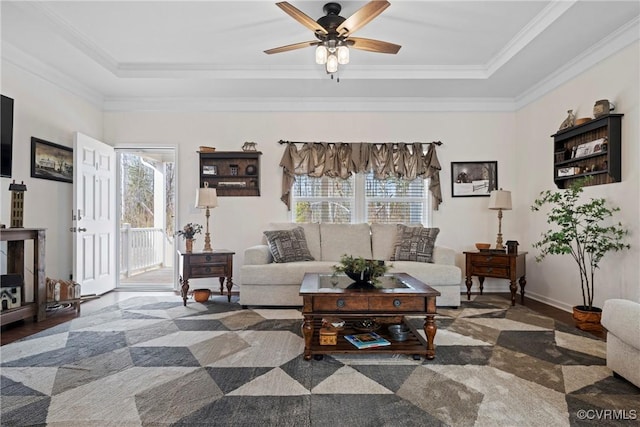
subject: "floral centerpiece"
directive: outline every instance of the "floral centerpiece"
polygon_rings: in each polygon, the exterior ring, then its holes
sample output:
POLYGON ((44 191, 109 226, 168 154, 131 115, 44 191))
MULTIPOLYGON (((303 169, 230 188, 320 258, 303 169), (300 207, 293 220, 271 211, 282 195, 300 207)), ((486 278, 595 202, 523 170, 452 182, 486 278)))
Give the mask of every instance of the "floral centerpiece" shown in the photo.
POLYGON ((191 253, 193 248, 193 243, 195 239, 195 235, 202 233, 202 225, 193 223, 189 223, 184 226, 182 230, 177 230, 176 234, 181 236, 185 239, 186 251, 187 253, 191 253))
POLYGON ((340 260, 340 265, 333 265, 334 274, 343 273, 360 285, 367 285, 372 286, 379 282, 378 278, 388 272, 389 266, 385 265, 384 261, 367 259, 344 254, 340 260))
POLYGON ((203 227, 199 224, 189 223, 184 226, 182 230, 178 230, 176 234, 181 236, 187 240, 195 240, 195 235, 201 233, 203 227))

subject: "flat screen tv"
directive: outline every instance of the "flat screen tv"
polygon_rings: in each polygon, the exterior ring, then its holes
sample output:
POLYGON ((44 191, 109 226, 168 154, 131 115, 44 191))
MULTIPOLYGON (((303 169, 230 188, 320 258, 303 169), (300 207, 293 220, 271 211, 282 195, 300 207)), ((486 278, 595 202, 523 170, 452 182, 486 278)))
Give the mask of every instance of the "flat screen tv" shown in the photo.
POLYGON ((11 177, 12 173, 12 153, 13 131, 13 122, 14 100, 3 95, 1 95, 0 110, 0 131, 1 135, 0 146, 0 176, 5 177, 11 177))

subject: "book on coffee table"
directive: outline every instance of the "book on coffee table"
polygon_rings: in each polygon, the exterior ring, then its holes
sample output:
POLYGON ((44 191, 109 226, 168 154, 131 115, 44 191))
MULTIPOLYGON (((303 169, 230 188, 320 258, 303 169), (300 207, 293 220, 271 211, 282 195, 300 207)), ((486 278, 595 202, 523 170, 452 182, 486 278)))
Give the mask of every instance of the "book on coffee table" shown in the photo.
POLYGON ((374 347, 387 346, 391 344, 390 342, 374 332, 369 332, 367 333, 362 333, 350 335, 345 335, 344 337, 355 346, 359 349, 372 348, 374 347))

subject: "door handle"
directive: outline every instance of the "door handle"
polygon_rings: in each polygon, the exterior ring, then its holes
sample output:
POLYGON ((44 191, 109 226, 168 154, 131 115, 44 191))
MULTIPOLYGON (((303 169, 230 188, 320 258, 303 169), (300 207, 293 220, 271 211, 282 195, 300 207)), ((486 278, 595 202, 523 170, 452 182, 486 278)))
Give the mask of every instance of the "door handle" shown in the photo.
POLYGON ((86 232, 87 230, 86 228, 80 227, 76 229, 78 230, 76 231, 81 232, 86 232))

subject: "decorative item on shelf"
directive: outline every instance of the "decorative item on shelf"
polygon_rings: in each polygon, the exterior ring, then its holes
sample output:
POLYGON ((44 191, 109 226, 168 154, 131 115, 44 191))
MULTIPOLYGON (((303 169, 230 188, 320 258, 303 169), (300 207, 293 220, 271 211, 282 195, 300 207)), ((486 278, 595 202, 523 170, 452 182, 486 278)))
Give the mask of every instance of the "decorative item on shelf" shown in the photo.
POLYGON ((204 188, 197 189, 195 206, 196 208, 205 209, 206 225, 206 231, 203 252, 213 252, 213 249, 211 245, 209 226, 210 208, 214 208, 218 206, 216 188, 210 188, 207 182, 204 183, 204 188))
POLYGON ((366 319, 361 319, 353 321, 352 326, 355 330, 362 332, 370 332, 377 331, 381 326, 375 319, 365 318, 366 319))
POLYGON ((186 250, 187 254, 192 252, 193 242, 196 234, 200 234, 202 230, 202 226, 199 224, 189 223, 184 226, 182 230, 177 230, 176 235, 182 236, 185 240, 186 250))
POLYGON ((256 144, 258 143, 252 142, 245 142, 242 147, 242 150, 245 151, 257 151, 256 144))
POLYGON ((606 99, 596 101, 593 110, 593 114, 595 118, 598 118, 608 114, 615 109, 615 105, 606 99))
POLYGON ((575 126, 581 125, 586 123, 592 120, 591 118, 579 118, 575 120, 575 126))
POLYGON ((214 147, 204 146, 200 146, 199 148, 199 152, 202 153, 211 153, 215 152, 216 148, 214 147))
POLYGON ((608 144, 606 141, 601 144, 601 150, 602 152, 606 152, 608 149, 608 144))
POLYGON ((333 265, 334 274, 343 273, 353 280, 353 284, 349 285, 348 289, 371 289, 379 282, 378 277, 382 276, 388 271, 389 267, 383 260, 372 260, 361 257, 355 257, 344 254, 340 260, 340 265, 333 265))
POLYGON ((504 250, 502 235, 501 231, 502 211, 505 210, 512 210, 511 193, 512 192, 503 190, 500 188, 499 190, 495 190, 491 192, 490 197, 489 204, 488 208, 492 210, 498 210, 499 229, 498 230, 496 245, 496 249, 500 250, 504 250))
POLYGON ((231 176, 237 176, 238 174, 238 170, 239 166, 236 164, 231 164, 230 167, 230 172, 231 176))
POLYGON ((338 334, 336 329, 322 327, 319 332, 319 345, 337 345, 337 338, 338 334))
POLYGON ((245 174, 248 175, 253 176, 251 175, 256 175, 257 171, 257 167, 254 165, 248 165, 245 170, 245 174))
POLYGON ((570 128, 574 126, 576 118, 574 114, 573 115, 573 110, 569 110, 567 111, 568 115, 567 117, 561 124, 559 130, 562 130, 570 128))
POLYGON ((404 323, 400 324, 395 324, 388 326, 388 330, 392 337, 394 341, 406 341, 409 336, 410 330, 404 323))
POLYGON ((205 302, 210 298, 211 292, 209 289, 195 289, 193 292, 195 302, 201 302, 199 303, 205 302))
POLYGON ((541 234, 541 239, 532 245, 540 251, 535 261, 541 262, 547 255, 571 255, 576 263, 580 277, 583 305, 574 307, 574 318, 579 329, 586 330, 602 330, 599 321, 601 309, 593 306, 595 283, 595 273, 603 256, 610 252, 629 249, 630 245, 624 241, 629 232, 619 223, 611 223, 611 217, 621 208, 608 206, 604 198, 592 199, 583 202, 582 194, 585 180, 579 180, 563 191, 553 192, 549 190, 543 191, 530 208, 534 211, 540 211, 542 207, 549 205, 551 211, 547 213, 547 223, 556 227, 541 234), (579 313, 587 310, 596 321, 585 322, 584 316, 579 313))
POLYGON ((24 208, 24 193, 28 190, 24 182, 17 184, 14 179, 9 186, 9 191, 11 191, 11 228, 23 228, 24 208))
POLYGON ((518 252, 518 248, 517 250, 519 243, 516 241, 512 240, 508 240, 506 243, 507 247, 507 253, 510 254, 516 255, 518 252))
POLYGON ((491 243, 475 243, 475 246, 478 250, 489 249, 491 245, 489 244, 491 243))

